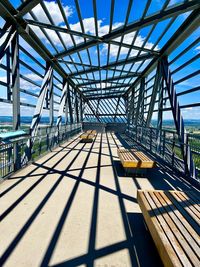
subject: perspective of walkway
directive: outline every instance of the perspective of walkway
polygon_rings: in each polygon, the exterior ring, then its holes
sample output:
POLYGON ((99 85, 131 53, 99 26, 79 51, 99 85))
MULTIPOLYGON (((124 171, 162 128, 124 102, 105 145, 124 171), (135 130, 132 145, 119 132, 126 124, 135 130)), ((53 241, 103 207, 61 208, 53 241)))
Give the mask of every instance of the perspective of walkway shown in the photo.
POLYGON ((0 250, 1 254, 1 265, 8 266, 111 266, 163 266, 150 235, 145 226, 142 214, 136 198, 137 189, 158 189, 167 190, 174 189, 190 190, 192 186, 173 176, 160 167, 148 172, 145 177, 138 177, 126 176, 117 155, 117 148, 123 147, 121 136, 113 133, 98 133, 93 143, 80 143, 78 136, 63 144, 37 161, 16 173, 0 185, 1 199, 1 222, 0 226, 1 240, 0 250))

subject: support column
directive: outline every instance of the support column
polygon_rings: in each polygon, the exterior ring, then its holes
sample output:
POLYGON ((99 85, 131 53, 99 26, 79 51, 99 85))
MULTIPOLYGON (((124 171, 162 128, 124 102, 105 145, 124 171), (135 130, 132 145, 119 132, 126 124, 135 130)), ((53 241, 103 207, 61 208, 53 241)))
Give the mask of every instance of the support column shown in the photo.
POLYGON ((33 146, 35 139, 36 135, 37 136, 39 121, 40 123, 41 116, 45 101, 46 96, 48 91, 49 85, 51 78, 53 70, 52 66, 50 64, 46 70, 45 76, 44 76, 42 84, 38 98, 31 124, 30 129, 30 139, 27 143, 25 154, 23 156, 23 163, 26 163, 28 159, 32 158, 31 157, 31 150, 33 146))
POLYGON ((73 117, 72 106, 70 92, 70 88, 68 83, 68 85, 67 96, 69 109, 69 113, 70 123, 73 123, 73 117))
POLYGON ((157 152, 160 153, 161 153, 161 149, 162 135, 162 129, 163 113, 163 95, 164 85, 164 81, 162 78, 161 86, 157 89, 159 89, 158 94, 158 110, 157 127, 158 132, 157 139, 157 152))
POLYGON ((74 91, 74 104, 75 118, 76 123, 80 122, 79 121, 79 117, 78 106, 78 96, 76 91, 74 91))
POLYGON ((161 80, 162 76, 161 69, 161 65, 160 60, 158 63, 157 70, 156 74, 153 88, 152 93, 152 94, 149 106, 148 115, 147 113, 146 127, 149 127, 151 122, 152 117, 155 104, 157 94, 161 85, 161 80))
POLYGON ((50 126, 52 127, 54 123, 54 95, 53 90, 54 92, 53 88, 54 90, 53 85, 53 72, 52 70, 52 74, 50 78, 49 85, 49 112, 50 122, 50 126))
POLYGON ((66 82, 65 80, 64 83, 64 87, 66 83, 66 87, 65 102, 65 124, 67 125, 69 122, 69 116, 68 118, 69 114, 69 109, 68 111, 69 108, 67 94, 68 96, 68 89, 69 87, 67 83, 66 82))
MULTIPOLYGON (((13 38, 12 37, 11 48, 11 58, 12 64, 11 68, 12 72, 12 82, 11 86, 12 92, 12 101, 13 105, 12 109, 13 113, 13 130, 15 131, 19 129, 20 127, 20 93, 19 68, 19 41, 18 34, 15 34, 13 38)), ((18 170, 21 166, 21 162, 20 147, 17 142, 14 145, 14 170, 18 170)))
POLYGON ((80 98, 80 121, 83 122, 83 107, 84 103, 81 95, 80 98))
POLYGON ((116 118, 119 105, 120 99, 120 98, 119 96, 116 104, 116 106, 114 118, 114 122, 116 122, 116 118))
POLYGON ((7 49, 6 58, 7 74, 7 100, 11 101, 12 90, 11 89, 12 86, 11 81, 11 75, 10 75, 11 73, 10 68, 11 70, 10 58, 11 60, 10 53, 10 47, 7 49))
MULTIPOLYGON (((56 126, 58 127, 58 131, 62 122, 62 117, 64 109, 64 107, 66 104, 66 98, 68 86, 68 83, 65 81, 63 88, 62 93, 60 100, 59 110, 57 119, 56 126)), ((66 115, 66 111, 65 109, 65 113, 66 115)), ((66 107, 65 108, 66 110, 66 107)))
POLYGON ((34 138, 37 134, 38 125, 40 121, 42 112, 44 105, 45 98, 49 87, 49 84, 50 82, 53 69, 52 66, 49 66, 46 70, 45 76, 44 76, 42 84, 40 91, 40 93, 38 97, 38 99, 35 110, 31 125, 30 129, 31 133, 31 137, 34 139, 32 140, 36 139, 34 138))
POLYGON ((142 96, 144 96, 145 84, 145 79, 143 76, 141 79, 139 93, 137 104, 137 106, 135 116, 135 124, 137 125, 141 124, 141 120, 143 119, 140 113, 141 112, 142 102, 144 101, 144 97, 142 96))

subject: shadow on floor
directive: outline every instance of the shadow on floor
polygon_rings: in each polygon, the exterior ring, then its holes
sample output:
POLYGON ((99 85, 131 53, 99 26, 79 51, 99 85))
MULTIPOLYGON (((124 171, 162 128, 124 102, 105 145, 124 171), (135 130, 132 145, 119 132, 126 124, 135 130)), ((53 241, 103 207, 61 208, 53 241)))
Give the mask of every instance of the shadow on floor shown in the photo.
MULTIPOLYGON (((162 266, 153 242, 144 224, 142 215, 139 213, 133 213, 127 212, 125 205, 125 201, 129 201, 136 204, 137 200, 132 196, 124 194, 121 190, 119 180, 121 176, 124 176, 123 170, 119 162, 113 154, 113 150, 118 147, 114 134, 98 134, 95 138, 94 142, 90 144, 88 150, 85 150, 85 144, 81 144, 75 140, 66 146, 62 146, 61 150, 55 153, 42 163, 34 163, 35 168, 29 173, 3 192, 2 197, 20 184, 29 177, 34 177, 34 171, 41 169, 46 172, 40 176, 41 178, 32 184, 28 190, 23 193, 1 216, 2 220, 10 214, 12 210, 16 208, 20 202, 34 190, 45 178, 47 174, 59 174, 59 177, 37 207, 25 224, 19 231, 13 240, 5 250, 0 261, 1 265, 5 264, 8 258, 11 257, 13 252, 34 221, 36 220, 45 204, 48 202, 51 196, 60 184, 63 178, 68 179, 73 179, 75 182, 72 190, 66 202, 62 213, 58 221, 56 228, 52 233, 52 237, 41 261, 41 266, 49 266, 53 254, 65 223, 68 217, 69 212, 76 195, 78 189, 81 183, 91 186, 94 190, 94 196, 92 206, 92 212, 89 235, 88 239, 89 241, 87 253, 60 263, 53 266, 77 266, 83 264, 90 266, 94 266, 95 260, 119 251, 124 249, 128 249, 131 262, 130 266, 138 266, 145 267, 162 266), (96 249, 98 217, 98 207, 100 190, 118 197, 120 211, 120 215, 122 219, 125 235, 125 239, 119 242, 104 247, 100 249, 96 249), (100 183, 101 168, 105 167, 105 164, 102 164, 102 157, 106 155, 102 153, 103 146, 109 149, 108 155, 110 159, 115 183, 115 189, 110 188, 100 183), (88 162, 93 153, 94 146, 99 142, 98 158, 96 168, 96 172, 94 181, 90 181, 83 177, 84 170, 95 167, 87 167, 88 162), (60 171, 56 169, 57 165, 68 155, 71 161, 64 171, 60 171), (80 168, 71 169, 73 164, 83 151, 87 154, 84 160, 80 161, 80 168), (48 166, 48 161, 60 153, 62 155, 58 161, 52 166, 48 166), (76 149, 77 154, 73 157, 69 156, 71 152, 76 149), (70 173, 74 170, 79 172, 77 175, 70 173), (62 150, 69 148, 64 154, 62 150), (103 135, 107 141, 103 141, 103 135), (78 144, 82 147, 77 149, 78 144)), ((176 188, 188 189, 189 187, 172 176, 167 174, 165 170, 161 168, 148 172, 148 180, 155 189, 164 189, 166 190, 176 188)), ((137 179, 132 178, 137 189, 142 188, 137 179)), ((128 145, 122 138, 117 140, 123 145, 128 147, 128 145)))
POLYGON ((141 213, 127 213, 128 221, 130 225, 132 238, 132 243, 134 247, 135 252, 137 256, 139 264, 137 264, 144 267, 155 266, 163 266, 156 248, 149 232, 146 226, 141 213))

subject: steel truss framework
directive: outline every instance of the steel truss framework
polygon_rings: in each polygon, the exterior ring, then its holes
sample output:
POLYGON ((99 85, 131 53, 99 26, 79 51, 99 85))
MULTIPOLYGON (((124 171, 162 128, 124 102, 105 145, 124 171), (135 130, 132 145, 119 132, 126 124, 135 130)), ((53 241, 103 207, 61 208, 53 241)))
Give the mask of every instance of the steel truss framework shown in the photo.
MULTIPOLYGON (((171 112, 181 146, 186 173, 193 177, 195 176, 195 168, 190 150, 187 145, 188 139, 185 133, 182 110, 200 107, 200 101, 194 102, 188 101, 182 102, 181 97, 194 94, 200 92, 200 86, 196 81, 200 71, 196 66, 200 63, 199 45, 200 7, 199 0, 178 1, 173 6, 170 0, 164 1, 157 11, 153 13, 149 12, 154 1, 147 0, 140 17, 136 20, 131 20, 131 14, 136 7, 133 0, 126 1, 126 11, 123 20, 116 29, 115 11, 120 5, 114 0, 108 1, 107 10, 111 10, 108 19, 107 32, 102 34, 99 22, 98 0, 91 1, 92 16, 94 24, 93 31, 88 30, 85 24, 82 7, 78 0, 74 0, 74 6, 73 11, 77 17, 78 31, 74 28, 66 14, 66 4, 60 0, 53 1, 62 20, 58 24, 48 8, 48 2, 42 0, 22 1, 21 5, 17 7, 12 5, 12 1, 0 0, 0 14, 2 21, 2 26, 0 30, 0 70, 6 75, 6 79, 0 81, 0 86, 6 90, 6 97, 0 97, 0 103, 12 104, 13 110, 13 127, 16 131, 20 126, 20 107, 35 109, 30 130, 32 138, 37 135, 37 129, 43 112, 49 112, 49 124, 54 125, 54 118, 57 117, 56 124, 58 128, 63 124, 74 123, 83 121, 114 122, 127 123, 127 130, 131 132, 131 126, 151 127, 152 117, 157 116, 157 129, 161 133, 163 118, 166 112, 171 112), (195 85, 185 89, 183 83, 192 80, 195 85), (37 14, 38 9, 43 15, 43 21, 37 14)), ((161 137, 158 133, 158 150, 161 137)), ((17 146, 15 150, 17 156, 17 146)))

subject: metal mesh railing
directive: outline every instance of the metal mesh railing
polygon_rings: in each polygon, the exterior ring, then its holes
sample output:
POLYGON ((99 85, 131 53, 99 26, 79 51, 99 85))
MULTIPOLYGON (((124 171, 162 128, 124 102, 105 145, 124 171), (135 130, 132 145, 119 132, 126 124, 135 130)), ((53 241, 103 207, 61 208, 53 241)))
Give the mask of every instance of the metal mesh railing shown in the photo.
POLYGON ((191 149, 193 160, 195 164, 196 170, 195 169, 196 176, 192 177, 200 181, 200 137, 190 134, 188 136, 188 143, 186 144, 181 143, 178 137, 178 134, 174 131, 167 130, 163 130, 159 131, 158 129, 151 127, 136 126, 132 125, 127 131, 127 134, 132 137, 132 138, 143 146, 152 153, 158 156, 164 160, 172 169, 175 169, 185 174, 186 173, 184 161, 183 156, 183 150, 186 151, 187 149, 191 149))
POLYGON ((23 162, 23 155, 28 152, 29 156, 29 161, 35 160, 41 155, 57 146, 61 143, 67 140, 77 134, 81 131, 82 127, 81 123, 75 123, 77 124, 66 125, 62 125, 59 129, 59 131, 57 127, 39 127, 37 136, 33 137, 25 137, 18 140, 12 141, 5 143, 0 143, 0 179, 8 175, 27 164, 27 161, 23 162), (32 142, 33 138, 35 143, 31 147, 29 151, 27 151, 27 141, 32 142))

